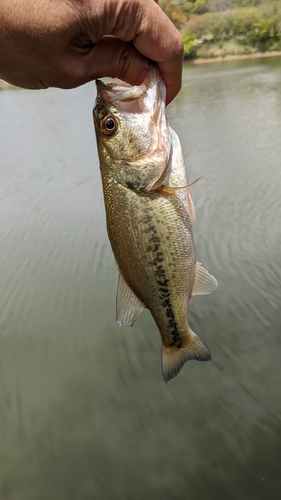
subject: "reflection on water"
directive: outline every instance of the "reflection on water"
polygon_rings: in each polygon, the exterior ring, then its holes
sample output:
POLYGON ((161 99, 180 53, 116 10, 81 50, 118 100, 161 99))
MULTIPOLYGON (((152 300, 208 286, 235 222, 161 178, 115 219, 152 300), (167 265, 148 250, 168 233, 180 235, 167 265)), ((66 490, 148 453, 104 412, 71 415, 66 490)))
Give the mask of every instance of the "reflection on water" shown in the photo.
POLYGON ((0 500, 81 500, 150 499, 157 500, 280 499, 280 466, 281 440, 280 360, 281 206, 280 190, 281 184, 281 71, 279 57, 248 61, 235 61, 185 68, 183 90, 168 110, 169 119, 181 138, 190 182, 203 174, 203 179, 193 189, 197 218, 194 230, 199 259, 219 281, 219 289, 209 297, 195 297, 191 302, 191 326, 207 343, 213 354, 212 363, 186 363, 179 377, 167 386, 163 383, 160 367, 160 337, 148 311, 142 314, 133 328, 119 328, 115 322, 116 266, 107 240, 100 179, 91 114, 94 98, 94 84, 72 91, 1 91, 0 186, 1 315, 0 320, 0 500))

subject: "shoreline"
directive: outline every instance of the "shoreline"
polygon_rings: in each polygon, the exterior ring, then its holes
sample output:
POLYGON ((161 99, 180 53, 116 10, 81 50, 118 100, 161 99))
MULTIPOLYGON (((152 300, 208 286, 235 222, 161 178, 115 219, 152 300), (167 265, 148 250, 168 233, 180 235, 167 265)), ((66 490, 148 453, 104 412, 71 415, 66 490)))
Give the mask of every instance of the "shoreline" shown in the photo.
POLYGON ((272 52, 256 53, 241 55, 226 55, 225 57, 217 56, 219 57, 207 58, 200 58, 192 60, 186 60, 185 59, 184 64, 202 64, 218 62, 237 60, 248 59, 261 58, 272 57, 281 56, 281 51, 276 51, 272 52))
MULTIPOLYGON (((254 59, 272 57, 276 57, 281 56, 281 51, 271 51, 273 52, 256 53, 241 55, 227 55, 224 57, 219 56, 210 58, 201 58, 190 60, 184 60, 183 63, 185 65, 191 65, 204 64, 220 62, 229 61, 248 59, 254 59)), ((7 89, 18 88, 11 84, 0 79, 0 89, 7 89)))

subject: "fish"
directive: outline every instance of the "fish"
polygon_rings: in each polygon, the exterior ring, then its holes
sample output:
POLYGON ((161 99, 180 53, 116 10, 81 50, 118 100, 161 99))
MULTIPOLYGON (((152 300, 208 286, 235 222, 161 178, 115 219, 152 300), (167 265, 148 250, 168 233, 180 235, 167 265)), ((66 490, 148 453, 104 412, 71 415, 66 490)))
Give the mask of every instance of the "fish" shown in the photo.
POLYGON ((119 271, 116 304, 116 318, 118 326, 132 326, 145 307, 149 310, 159 330, 162 342, 161 355, 162 374, 165 382, 170 382, 179 372, 187 360, 207 361, 211 359, 210 351, 203 341, 193 332, 188 323, 188 302, 192 296, 211 293, 217 288, 218 282, 197 260, 192 228, 195 218, 195 211, 179 139, 176 133, 168 123, 165 105, 166 87, 157 67, 152 64, 147 77, 140 86, 132 86, 124 82, 107 83, 96 79, 97 94, 93 114, 105 205, 107 232, 119 271))

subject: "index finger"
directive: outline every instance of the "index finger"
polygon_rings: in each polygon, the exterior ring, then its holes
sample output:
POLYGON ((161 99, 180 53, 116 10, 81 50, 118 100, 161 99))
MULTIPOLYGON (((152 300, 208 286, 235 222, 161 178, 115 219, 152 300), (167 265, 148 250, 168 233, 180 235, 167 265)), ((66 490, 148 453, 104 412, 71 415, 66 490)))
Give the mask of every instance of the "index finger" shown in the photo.
MULTIPOLYGON (((85 31, 88 32, 92 43, 96 45, 105 35, 111 35, 125 42, 132 42, 140 55, 155 62, 158 66, 161 74, 166 85, 167 91, 166 103, 169 104, 177 94, 181 87, 181 82, 183 51, 183 41, 181 36, 173 24, 164 13, 155 0, 105 0, 88 0, 92 14, 91 22, 89 24, 88 15, 84 18, 86 29, 80 29, 81 32, 85 31)), ((86 9, 83 12, 89 13, 86 9)))
POLYGON ((183 52, 183 41, 180 34, 172 23, 157 4, 152 0, 143 3, 145 10, 143 13, 138 32, 132 41, 139 52, 148 58, 156 62, 167 88, 167 93, 166 104, 170 103, 178 93, 181 87, 183 52))

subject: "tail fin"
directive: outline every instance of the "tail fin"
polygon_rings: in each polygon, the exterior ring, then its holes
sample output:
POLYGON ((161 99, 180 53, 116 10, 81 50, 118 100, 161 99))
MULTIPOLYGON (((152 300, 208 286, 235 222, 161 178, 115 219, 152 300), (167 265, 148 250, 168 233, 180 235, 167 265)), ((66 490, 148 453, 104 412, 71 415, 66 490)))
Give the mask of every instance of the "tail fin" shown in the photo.
POLYGON ((189 328, 187 337, 186 342, 184 346, 180 348, 172 347, 168 347, 162 344, 162 372, 164 380, 167 383, 171 381, 180 371, 182 367, 186 361, 194 359, 200 361, 207 361, 211 360, 211 353, 208 348, 193 331, 189 328))

